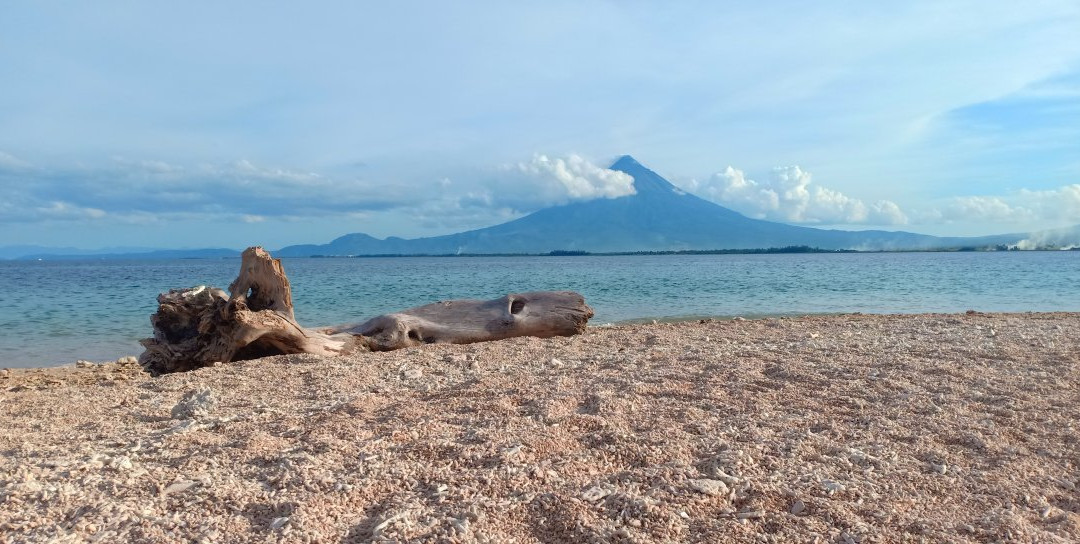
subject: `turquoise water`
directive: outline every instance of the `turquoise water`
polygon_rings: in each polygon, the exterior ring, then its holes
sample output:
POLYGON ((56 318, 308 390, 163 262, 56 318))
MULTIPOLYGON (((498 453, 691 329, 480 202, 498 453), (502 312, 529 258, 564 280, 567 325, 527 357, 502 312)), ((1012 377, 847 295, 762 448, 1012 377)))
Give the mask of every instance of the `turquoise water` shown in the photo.
MULTIPOLYGON (((1080 252, 914 253, 656 256, 490 257, 315 259, 285 259, 284 265, 291 282, 298 321, 310 326, 356 322, 383 313, 450 298, 493 298, 515 291, 566 289, 581 292, 596 312, 592 324, 637 320, 716 316, 796 315, 826 313, 898 313, 984 311, 1080 311, 1080 252)), ((0 262, 0 367, 53 366, 81 359, 102 361, 142 352, 137 340, 151 334, 149 315, 156 310, 156 295, 171 288, 207 285, 226 288, 238 271, 239 259, 218 260, 0 262)))

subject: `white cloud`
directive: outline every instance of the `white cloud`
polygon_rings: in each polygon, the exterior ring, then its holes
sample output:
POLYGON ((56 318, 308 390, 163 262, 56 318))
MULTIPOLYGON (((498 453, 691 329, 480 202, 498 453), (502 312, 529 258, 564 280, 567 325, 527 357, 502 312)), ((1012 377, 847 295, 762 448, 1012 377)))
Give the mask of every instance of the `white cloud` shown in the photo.
POLYGON ((538 154, 528 163, 517 163, 516 168, 519 172, 543 182, 558 184, 571 200, 587 200, 599 198, 615 198, 635 194, 634 179, 626 173, 600 167, 578 155, 571 154, 565 158, 550 158, 546 155, 538 154))
POLYGON ((927 215, 931 221, 950 223, 955 222, 985 222, 1015 224, 1020 224, 1038 221, 1073 224, 1080 223, 1080 184, 1070 184, 1055 189, 1034 191, 1025 189, 1006 196, 968 196, 951 198, 940 208, 932 209, 927 215))
POLYGON ((482 189, 469 191, 464 194, 452 193, 444 193, 401 210, 417 224, 424 229, 439 232, 465 230, 489 226, 511 220, 521 216, 521 212, 500 202, 491 192, 482 189))
POLYGON ((99 219, 103 218, 108 214, 103 210, 90 207, 84 207, 61 201, 53 201, 44 206, 36 208, 36 212, 42 216, 51 219, 99 219))
POLYGON ((306 183, 317 182, 323 179, 318 173, 299 172, 278 168, 269 168, 256 165, 244 158, 227 167, 210 167, 210 171, 229 175, 241 178, 278 181, 302 184, 306 183))
POLYGON ((931 212, 945 222, 958 221, 997 222, 1013 223, 1032 220, 1036 216, 1033 211, 1024 207, 1007 203, 1003 198, 995 196, 968 196, 952 198, 943 209, 931 212))
POLYGON ((879 225, 901 225, 908 224, 909 220, 907 216, 896 203, 886 200, 881 200, 871 204, 870 207, 867 223, 879 225))
POLYGON ((690 189, 704 197, 756 218, 795 223, 820 224, 854 224, 893 225, 906 224, 908 219, 898 205, 890 201, 879 201, 868 205, 861 200, 821 186, 812 186, 812 175, 798 166, 779 167, 774 169, 768 179, 760 182, 750 179, 740 170, 729 166, 724 170, 703 181, 691 181, 690 189))
POLYGON ((0 150, 0 169, 13 170, 23 170, 31 167, 31 164, 9 153, 0 150))

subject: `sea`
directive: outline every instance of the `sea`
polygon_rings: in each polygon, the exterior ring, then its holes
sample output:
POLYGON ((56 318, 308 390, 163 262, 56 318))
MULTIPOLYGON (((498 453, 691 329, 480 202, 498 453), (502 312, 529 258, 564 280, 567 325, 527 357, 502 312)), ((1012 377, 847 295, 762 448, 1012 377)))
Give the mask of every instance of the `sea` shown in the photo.
MULTIPOLYGON (((1080 251, 1013 251, 1007 252, 841 253, 690 255, 325 258, 290 258, 282 261, 292 286, 296 317, 303 326, 317 326, 361 322, 377 315, 442 300, 467 298, 490 299, 510 293, 540 290, 573 290, 581 293, 596 313, 589 325, 692 319, 856 313, 894 314, 967 311, 1004 312, 1080 311, 1080 251)), ((238 259, 0 261, 0 368, 60 366, 80 360, 107 361, 142 352, 138 340, 153 335, 149 317, 156 309, 157 295, 170 289, 204 285, 226 288, 239 271, 238 259)))

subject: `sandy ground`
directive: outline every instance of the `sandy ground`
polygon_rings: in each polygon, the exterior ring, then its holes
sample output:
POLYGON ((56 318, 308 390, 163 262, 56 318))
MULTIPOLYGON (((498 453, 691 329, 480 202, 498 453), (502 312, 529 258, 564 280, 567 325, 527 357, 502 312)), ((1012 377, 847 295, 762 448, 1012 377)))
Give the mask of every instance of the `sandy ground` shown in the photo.
POLYGON ((590 328, 583 336, 543 340, 527 338, 465 346, 434 346, 349 357, 282 356, 225 365, 153 380, 128 361, 78 368, 0 371, 0 542, 347 542, 378 541, 512 542, 657 541, 768 542, 1080 542, 1080 313, 1041 314, 877 316, 855 315, 590 328))

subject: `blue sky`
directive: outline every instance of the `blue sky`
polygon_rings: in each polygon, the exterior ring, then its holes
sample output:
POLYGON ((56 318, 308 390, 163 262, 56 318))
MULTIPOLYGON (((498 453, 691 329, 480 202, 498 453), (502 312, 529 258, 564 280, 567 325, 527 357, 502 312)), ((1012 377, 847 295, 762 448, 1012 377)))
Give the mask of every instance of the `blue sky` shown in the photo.
POLYGON ((36 2, 8 2, 0 23, 0 245, 234 247, 320 242, 351 232, 411 237, 446 233, 498 223, 552 204, 625 194, 626 188, 605 167, 618 155, 629 154, 689 191, 755 217, 815 226, 969 235, 1037 230, 1080 223, 1080 3, 1070 2, 873 2, 665 3, 654 2, 324 3, 269 8, 265 3, 181 3, 98 2, 63 6, 36 2))

